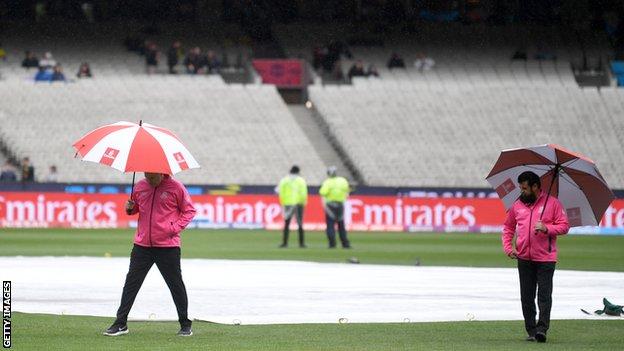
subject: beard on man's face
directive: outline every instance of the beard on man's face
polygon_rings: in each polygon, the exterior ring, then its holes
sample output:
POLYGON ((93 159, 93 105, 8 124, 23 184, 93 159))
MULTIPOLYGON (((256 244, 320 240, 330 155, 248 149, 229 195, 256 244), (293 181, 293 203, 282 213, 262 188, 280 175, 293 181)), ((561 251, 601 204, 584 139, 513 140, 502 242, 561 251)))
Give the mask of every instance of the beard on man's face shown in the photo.
POLYGON ((522 202, 526 204, 531 204, 535 202, 537 198, 537 197, 533 192, 526 194, 525 193, 521 193, 520 197, 519 197, 522 202))

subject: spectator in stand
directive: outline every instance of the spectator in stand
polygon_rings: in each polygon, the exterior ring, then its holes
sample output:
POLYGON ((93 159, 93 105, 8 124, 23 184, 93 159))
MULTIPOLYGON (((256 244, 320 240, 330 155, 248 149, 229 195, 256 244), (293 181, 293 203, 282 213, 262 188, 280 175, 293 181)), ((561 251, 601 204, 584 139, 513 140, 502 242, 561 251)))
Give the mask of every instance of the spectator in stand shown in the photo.
POLYGON ((30 163, 29 157, 25 157, 22 159, 21 168, 21 181, 26 182, 34 182, 35 180, 35 175, 34 177, 35 172, 34 168, 30 163))
POLYGON ((511 59, 513 60, 517 60, 526 61, 528 57, 527 56, 526 49, 520 48, 514 52, 511 59))
POLYGON ((58 64, 54 66, 53 72, 50 80, 53 82, 56 81, 64 81, 66 80, 64 75, 63 72, 62 68, 60 64, 58 64))
POLYGON ((156 71, 159 61, 159 52, 157 47, 155 43, 149 42, 147 46, 145 53, 146 70, 147 74, 152 74, 156 73, 156 71))
POLYGON ((366 72, 364 71, 364 67, 362 62, 361 60, 357 60, 351 67, 348 73, 348 76, 350 80, 354 77, 362 76, 366 76, 366 72))
POLYGON ((25 53, 25 57, 22 62, 21 66, 24 68, 34 68, 39 67, 39 59, 30 51, 26 51, 25 53))
POLYGON ((208 74, 216 74, 220 71, 221 63, 214 51, 210 50, 208 50, 205 59, 205 64, 207 71, 208 74))
POLYGON ((340 61, 340 57, 335 54, 328 51, 326 55, 323 56, 322 64, 321 64, 324 71, 328 73, 334 72, 336 63, 340 61))
POLYGON ((85 20, 89 23, 93 23, 95 22, 94 11, 94 7, 92 2, 90 1, 86 1, 81 4, 81 9, 83 13, 85 20))
POLYGON ((39 67, 42 67, 46 69, 53 68, 57 63, 50 51, 44 54, 44 58, 39 61, 39 67))
POLYGON ((6 52, 2 46, 1 42, 0 45, 0 59, 4 61, 6 61, 7 57, 6 59, 6 52))
POLYGON ((22 63, 22 67, 27 68, 38 68, 39 66, 39 59, 33 52, 29 51, 25 51, 25 55, 23 60, 22 63))
POLYGON ((208 71, 208 59, 207 55, 203 54, 201 54, 199 60, 197 74, 206 74, 208 71))
POLYGON ((435 61, 431 58, 422 53, 418 53, 416 56, 416 59, 414 63, 415 68, 419 70, 421 72, 431 70, 435 65, 435 61))
POLYGON ((54 183, 58 182, 58 175, 57 168, 55 165, 51 165, 49 169, 49 173, 46 175, 45 180, 45 181, 50 183, 54 183))
POLYGON ((77 74, 77 78, 92 78, 92 75, 89 64, 85 62, 83 62, 80 66, 79 70, 77 74))
POLYGON ((344 73, 342 69, 342 65, 341 60, 339 60, 334 63, 334 66, 331 72, 332 78, 339 81, 344 81, 345 77, 344 78, 344 73))
POLYGON ((318 46, 315 46, 313 50, 313 59, 312 63, 313 67, 317 71, 323 67, 323 62, 327 53, 327 48, 318 46))
POLYGON ((16 168, 7 160, 4 165, 0 168, 0 182, 13 182, 17 181, 16 168))
POLYGON ((348 47, 344 42, 340 41, 331 41, 326 48, 322 48, 319 52, 320 65, 326 73, 332 73, 335 77, 336 64, 340 61, 343 56, 351 60, 352 55, 348 47))
POLYGON ((399 68, 405 68, 405 63, 402 57, 400 57, 398 53, 394 52, 393 52, 387 64, 388 69, 399 68))
POLYGON ((180 58, 182 54, 182 50, 181 43, 178 41, 174 41, 170 48, 168 49, 167 56, 167 63, 169 70, 169 74, 177 74, 175 67, 179 62, 179 58, 180 58))
POLYGON ((348 46, 345 42, 341 41, 333 41, 329 43, 328 48, 329 53, 334 55, 339 58, 343 55, 347 58, 349 59, 353 58, 353 56, 348 46))
POLYGON ((199 47, 195 47, 191 49, 184 61, 184 64, 186 68, 186 73, 191 74, 197 74, 201 67, 201 51, 199 47))
POLYGON ((143 41, 139 43, 139 45, 137 49, 138 54, 141 56, 145 56, 152 42, 147 39, 144 39, 143 41))
POLYGON ((47 82, 51 81, 53 73, 51 69, 47 69, 43 67, 39 67, 38 70, 37 74, 35 75, 34 80, 37 82, 47 82))
POLYGON ((367 73, 366 75, 369 77, 379 77, 379 74, 375 65, 371 64, 370 64, 368 68, 367 73))

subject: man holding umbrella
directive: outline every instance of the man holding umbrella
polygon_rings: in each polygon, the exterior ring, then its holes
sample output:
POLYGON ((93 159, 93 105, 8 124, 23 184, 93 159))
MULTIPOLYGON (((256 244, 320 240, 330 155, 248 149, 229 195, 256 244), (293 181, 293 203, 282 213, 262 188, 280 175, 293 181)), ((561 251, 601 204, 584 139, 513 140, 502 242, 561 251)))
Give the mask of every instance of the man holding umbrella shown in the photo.
POLYGON ((116 336, 128 333, 127 322, 128 315, 138 292, 150 268, 155 263, 162 275, 170 291, 176 306, 181 327, 178 336, 192 336, 191 323, 187 315, 188 302, 186 290, 181 274, 180 261, 180 233, 192 219, 196 212, 186 188, 178 181, 165 174, 145 172, 145 178, 137 183, 130 200, 126 202, 126 213, 130 215, 139 214, 137 229, 131 254, 130 265, 123 290, 120 307, 117 312, 117 317, 113 325, 103 333, 108 336, 116 336))
POLYGON ((526 330, 528 334, 527 341, 545 342, 550 320, 550 314, 552 303, 553 276, 557 259, 557 236, 566 234, 570 228, 565 210, 557 198, 542 191, 540 177, 532 171, 525 171, 516 178, 520 188, 520 196, 508 211, 503 230, 502 241, 505 253, 512 259, 516 259, 519 273, 522 307, 526 330), (539 311, 539 318, 536 325, 536 310, 535 306, 536 288, 539 311), (514 248, 513 242, 514 234, 517 235, 514 248))
POLYGON ((505 253, 512 259, 517 259, 520 282, 522 306, 528 341, 545 342, 550 318, 552 287, 552 280, 557 259, 557 236, 566 234, 570 227, 598 225, 603 215, 615 197, 593 161, 587 157, 555 144, 540 145, 503 150, 486 179, 496 191, 508 212, 503 231, 502 240, 505 253), (538 289, 539 321, 535 321, 536 310, 535 305, 536 288, 538 289), (515 248, 513 244, 514 234, 516 235, 515 248), (547 191, 542 191, 542 183, 547 191))
POLYGON ((176 306, 181 327, 178 336, 192 336, 191 323, 187 316, 188 300, 185 286, 182 280, 180 265, 180 233, 192 219, 196 212, 186 188, 179 182, 170 176, 178 172, 201 167, 175 133, 167 129, 140 121, 139 124, 123 121, 102 126, 86 134, 72 145, 76 151, 75 157, 80 155, 83 161, 95 162, 125 172, 133 172, 131 198, 126 204, 127 215, 139 214, 138 223, 128 271, 116 320, 103 334, 109 336, 128 334, 127 321, 128 315, 138 292, 148 272, 155 262, 170 290, 176 306), (145 178, 134 185, 136 172, 144 172, 145 178))

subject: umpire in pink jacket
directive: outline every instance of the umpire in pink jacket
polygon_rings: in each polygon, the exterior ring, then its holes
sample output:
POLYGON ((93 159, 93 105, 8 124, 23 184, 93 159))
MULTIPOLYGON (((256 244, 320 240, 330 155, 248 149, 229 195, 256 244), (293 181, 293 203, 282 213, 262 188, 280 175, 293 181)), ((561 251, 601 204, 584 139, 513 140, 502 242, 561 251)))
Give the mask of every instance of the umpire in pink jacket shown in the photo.
POLYGON ((557 259, 557 236, 566 234, 570 230, 565 210, 557 198, 542 192, 539 176, 533 172, 527 171, 519 175, 518 182, 521 192, 520 197, 508 211, 503 230, 502 241, 505 253, 512 259, 517 259, 520 283, 521 301, 526 330, 528 334, 527 341, 545 342, 550 320, 550 314, 552 303, 553 276, 557 259), (539 319, 536 324, 536 309, 535 305, 536 289, 539 309, 539 319), (516 234, 515 249, 513 243, 514 233, 516 234))
POLYGON ((178 181, 167 175, 156 173, 145 173, 145 178, 137 183, 130 200, 126 204, 126 211, 128 215, 139 214, 138 225, 134 239, 134 245, 131 253, 129 269, 123 290, 120 306, 117 312, 117 318, 111 327, 106 330, 104 334, 110 336, 116 336, 128 333, 127 321, 128 315, 138 292, 150 268, 155 263, 164 279, 172 295, 177 311, 181 328, 177 335, 184 336, 192 336, 191 323, 187 315, 188 303, 187 294, 181 273, 180 263, 181 259, 180 242, 180 233, 189 223, 193 218, 196 212, 186 188, 178 181))

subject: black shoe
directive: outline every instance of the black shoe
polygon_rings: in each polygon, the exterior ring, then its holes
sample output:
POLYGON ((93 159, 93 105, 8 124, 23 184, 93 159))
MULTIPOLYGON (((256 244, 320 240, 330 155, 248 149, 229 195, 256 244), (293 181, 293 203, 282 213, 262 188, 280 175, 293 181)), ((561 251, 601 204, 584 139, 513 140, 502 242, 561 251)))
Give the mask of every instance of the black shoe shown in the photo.
POLYGON ((181 327, 177 334, 179 336, 192 336, 193 334, 191 327, 192 326, 188 326, 184 327, 181 327))
POLYGON ((537 342, 541 343, 545 343, 547 338, 546 339, 546 334, 543 332, 538 332, 535 334, 535 338, 537 342))
POLYGON ((334 244, 333 246, 331 245, 330 244, 328 248, 331 249, 335 249, 336 247, 334 244))
POLYGON ((103 335, 108 336, 117 336, 130 333, 128 328, 127 325, 124 325, 114 324, 106 330, 103 334, 103 335))
POLYGON ((281 248, 286 248, 289 246, 286 244, 282 244, 278 247, 281 248))
POLYGON ((536 340, 535 336, 531 335, 530 335, 524 340, 531 342, 535 342, 536 340))
POLYGON ((353 248, 349 245, 345 245, 347 246, 343 246, 343 249, 349 249, 353 248))

